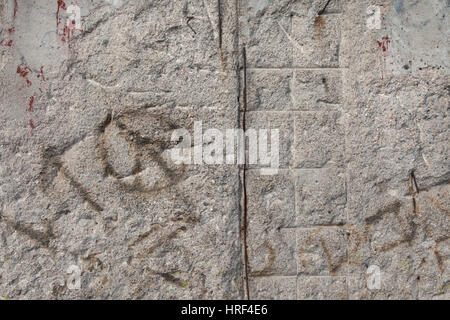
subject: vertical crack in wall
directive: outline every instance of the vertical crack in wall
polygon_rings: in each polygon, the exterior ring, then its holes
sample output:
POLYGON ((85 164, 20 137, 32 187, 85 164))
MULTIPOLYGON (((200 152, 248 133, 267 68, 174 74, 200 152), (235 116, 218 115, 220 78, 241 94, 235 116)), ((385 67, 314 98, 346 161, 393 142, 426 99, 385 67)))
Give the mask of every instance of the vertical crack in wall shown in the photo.
POLYGON ((218 21, 218 31, 219 53, 222 66, 222 71, 226 71, 226 63, 224 58, 222 46, 223 46, 223 28, 222 15, 222 11, 221 0, 217 0, 218 21))
MULTIPOLYGON (((246 126, 245 114, 247 107, 247 98, 246 59, 245 44, 243 48, 243 66, 241 66, 240 45, 240 0, 235 0, 236 18, 236 41, 234 45, 234 53, 236 57, 237 97, 237 127, 241 129, 245 130, 246 126), (244 86, 242 86, 241 77, 241 69, 244 73, 244 86), (241 95, 243 95, 243 107, 241 110, 241 95), (243 118, 241 123, 241 111, 243 111, 243 118)), ((249 300, 248 268, 248 257, 247 234, 247 207, 246 178, 246 164, 244 160, 244 165, 243 170, 239 170, 239 188, 238 193, 240 196, 239 207, 241 254, 242 264, 242 283, 244 298, 244 300, 249 300)), ((238 150, 241 150, 239 144, 239 138, 238 141, 238 150)), ((245 149, 245 138, 244 140, 244 151, 245 149)))
POLYGON ((218 33, 219 49, 222 50, 222 36, 223 38, 222 31, 222 15, 221 4, 221 0, 217 0, 218 19, 218 33))
MULTIPOLYGON (((243 256, 243 262, 244 266, 243 270, 244 286, 244 295, 245 299, 249 300, 250 299, 248 283, 248 255, 247 236, 248 230, 247 226, 248 218, 248 201, 246 184, 247 168, 245 153, 246 147, 246 142, 244 134, 243 145, 244 155, 244 159, 242 177, 242 186, 243 190, 242 194, 243 198, 243 205, 241 227, 241 233, 243 256)), ((243 103, 242 124, 242 128, 245 133, 246 131, 246 122, 247 100, 247 82, 246 49, 244 44, 242 53, 243 55, 243 103)))

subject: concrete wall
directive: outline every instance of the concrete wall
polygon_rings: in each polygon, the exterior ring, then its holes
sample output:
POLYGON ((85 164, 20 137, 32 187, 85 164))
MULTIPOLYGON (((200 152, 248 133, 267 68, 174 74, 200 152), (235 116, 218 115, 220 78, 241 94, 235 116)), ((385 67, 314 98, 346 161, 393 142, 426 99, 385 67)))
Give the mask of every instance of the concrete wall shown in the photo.
POLYGON ((448 47, 449 29, 449 1, 357 0, 202 0, 113 0, 81 0, 74 2, 80 9, 80 26, 68 19, 69 3, 55 1, 3 0, 0 5, 1 20, 0 49, 0 296, 7 298, 70 298, 319 299, 449 299, 450 216, 448 141, 449 83, 448 47), (182 127, 193 133, 198 120, 207 129, 255 128, 279 130, 280 167, 276 175, 262 175, 259 165, 197 164, 175 164, 170 157, 172 130, 182 127))

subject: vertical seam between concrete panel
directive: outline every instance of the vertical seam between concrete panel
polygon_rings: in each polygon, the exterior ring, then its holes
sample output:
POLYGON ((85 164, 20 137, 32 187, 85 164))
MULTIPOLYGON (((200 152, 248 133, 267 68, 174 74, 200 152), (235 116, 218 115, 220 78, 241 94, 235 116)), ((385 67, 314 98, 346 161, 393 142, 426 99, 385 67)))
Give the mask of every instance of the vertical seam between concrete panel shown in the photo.
MULTIPOLYGON (((298 210, 297 197, 297 172, 295 171, 296 159, 295 155, 297 126, 296 116, 294 116, 293 124, 293 128, 294 132, 293 139, 292 156, 293 166, 290 171, 292 176, 294 177, 294 203, 295 221, 295 225, 297 225, 298 210)), ((297 231, 298 230, 294 229, 295 235, 295 256, 296 268, 295 299, 298 300, 298 279, 299 269, 298 271, 299 265, 298 259, 299 253, 298 255, 299 250, 298 241, 297 231)), ((294 101, 293 97, 292 90, 295 82, 293 82, 295 71, 292 71, 291 98, 294 101)), ((292 31, 292 25, 291 28, 292 31)))
MULTIPOLYGON (((294 176, 294 184, 295 222, 295 226, 297 225, 298 211, 297 200, 297 172, 295 171, 296 165, 296 153, 297 141, 296 137, 297 131, 297 118, 295 113, 294 115, 294 122, 293 126, 294 134, 293 140, 292 155, 293 167, 291 171, 294 176)), ((294 109, 297 107, 297 103, 294 91, 296 83, 296 71, 294 67, 294 52, 296 46, 292 45, 291 60, 292 58, 291 64, 292 70, 291 68, 292 75, 290 92, 291 94, 292 103, 291 108, 294 109)), ((295 245, 295 252, 296 272, 297 276, 295 286, 295 297, 297 301, 299 298, 298 293, 299 263, 298 259, 299 259, 298 230, 294 228, 296 244, 295 245)), ((291 13, 290 18, 291 28, 290 32, 292 37, 293 31, 293 16, 291 13)))
MULTIPOLYGON (((244 242, 243 225, 243 221, 245 206, 243 202, 243 195, 244 193, 242 172, 241 168, 238 163, 239 189, 238 187, 239 201, 239 215, 238 219, 240 243, 240 250, 242 273, 242 291, 244 296, 243 299, 248 299, 248 293, 249 291, 248 286, 248 282, 246 260, 246 250, 244 242)), ((241 97, 242 93, 241 78, 241 72, 240 39, 241 35, 240 28, 241 0, 236 0, 235 3, 236 16, 237 32, 237 43, 235 47, 236 63, 236 73, 238 90, 237 91, 237 127, 241 129, 241 97)), ((239 138, 237 142, 237 150, 240 150, 239 142, 239 138)))
MULTIPOLYGON (((293 143, 291 150, 292 161, 291 176, 294 175, 294 203, 295 221, 295 225, 297 225, 297 215, 298 217, 297 208, 297 178, 296 173, 294 169, 296 165, 296 158, 295 154, 296 146, 296 117, 294 114, 293 128, 294 132, 293 143)), ((295 228, 295 256, 296 268, 295 291, 295 299, 298 300, 298 251, 299 249, 298 244, 298 240, 297 231, 295 228)), ((291 99, 291 108, 295 109, 296 103, 294 94, 295 82, 295 69, 291 69, 290 95, 291 99)), ((296 46, 292 45, 291 54, 291 67, 294 68, 294 52, 296 46)), ((292 37, 293 23, 293 16, 291 13, 290 18, 290 33, 292 37)))
MULTIPOLYGON (((242 266, 242 272, 244 297, 245 301, 250 299, 248 275, 248 250, 247 239, 248 229, 247 225, 248 215, 248 203, 246 185, 246 176, 247 170, 245 152, 245 137, 243 142, 244 156, 244 163, 239 175, 240 179, 240 205, 240 232, 241 244, 242 266)), ((243 81, 242 92, 240 83, 241 79, 240 70, 240 40, 238 39, 237 53, 237 69, 239 85, 238 123, 241 128, 245 131, 246 127, 247 91, 247 81, 246 53, 245 44, 244 42, 242 51, 243 57, 243 81), (241 102, 243 105, 242 115, 243 113, 242 126, 240 121, 241 110, 241 102), (242 103, 240 98, 241 92, 242 94, 242 103)), ((241 10, 241 0, 236 0, 236 5, 238 29, 238 38, 240 37, 240 33, 239 22, 241 10)))
MULTIPOLYGON (((295 289, 296 287, 295 296, 297 301, 298 299, 298 280, 299 272, 298 267, 299 269, 299 260, 298 262, 299 253, 298 255, 299 249, 297 231, 297 229, 294 229, 295 235, 295 251, 296 273, 296 282, 295 289)), ((294 201, 295 221, 295 225, 297 225, 298 210, 297 201, 297 176, 295 171, 291 169, 291 176, 294 176, 294 201)), ((296 125, 295 116, 294 119, 294 147, 295 145, 296 125)))
MULTIPOLYGON (((247 168, 245 152, 246 148, 246 141, 244 136, 243 146, 244 152, 243 176, 243 203, 244 201, 242 220, 242 237, 244 257, 244 275, 245 295, 247 300, 251 299, 250 298, 248 284, 248 247, 247 243, 248 225, 248 207, 247 184, 247 168)), ((247 62, 246 55, 246 48, 244 43, 243 50, 243 107, 242 128, 245 133, 246 129, 246 122, 247 100, 247 70, 246 66, 247 62)))
MULTIPOLYGON (((345 187, 345 212, 346 224, 350 223, 349 222, 349 216, 347 208, 348 198, 348 162, 346 161, 347 151, 347 138, 346 134, 347 132, 346 109, 344 105, 344 99, 343 95, 344 91, 344 71, 341 67, 341 58, 343 33, 342 26, 343 17, 345 16, 345 4, 341 3, 340 25, 340 29, 339 36, 340 34, 339 51, 338 60, 340 71, 341 86, 340 95, 341 95, 340 102, 342 113, 344 119, 343 123, 341 122, 343 126, 344 142, 344 149, 343 160, 345 163, 344 173, 345 179, 344 178, 345 187)), ((349 238, 344 228, 346 243, 346 248, 347 264, 345 272, 345 281, 346 287, 347 299, 349 299, 349 285, 348 281, 349 275, 350 257, 349 250, 349 238)))

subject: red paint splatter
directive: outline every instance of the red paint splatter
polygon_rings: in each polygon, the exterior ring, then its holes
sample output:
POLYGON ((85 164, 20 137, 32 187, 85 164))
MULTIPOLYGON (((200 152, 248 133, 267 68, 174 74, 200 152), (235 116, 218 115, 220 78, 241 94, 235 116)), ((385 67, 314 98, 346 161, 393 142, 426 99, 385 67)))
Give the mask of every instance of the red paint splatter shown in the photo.
POLYGON ((26 80, 27 86, 31 86, 32 83, 31 82, 28 78, 28 74, 33 71, 24 64, 23 63, 17 67, 17 74, 26 80))
MULTIPOLYGON (((11 35, 15 30, 15 27, 14 26, 8 29, 7 28, 7 32, 11 35)), ((11 38, 6 44, 5 42, 5 46, 12 47, 13 41, 11 38)), ((5 39, 3 39, 0 41, 0 45, 3 44, 3 43, 5 39)))
POLYGON ((385 37, 382 37, 381 41, 377 41, 378 46, 382 51, 382 79, 384 79, 384 74, 386 70, 386 52, 387 52, 389 48, 390 38, 387 36, 383 36, 385 37))
POLYGON ((31 68, 30 70, 26 65, 22 64, 17 67, 17 72, 20 76, 24 78, 28 76, 29 72, 31 72, 31 68))
POLYGON ((390 40, 388 36, 384 36, 381 41, 377 41, 379 47, 381 48, 383 52, 386 52, 388 50, 389 46, 390 40))
POLYGON ((67 10, 65 2, 61 0, 58 0, 57 3, 56 21, 57 30, 61 22, 61 18, 60 20, 59 15, 60 10, 67 10))
POLYGON ((67 43, 70 50, 70 41, 71 37, 73 37, 75 29, 66 25, 64 25, 62 32, 61 40, 63 43, 67 43))
POLYGON ((14 17, 15 19, 18 9, 18 5, 17 0, 15 0, 14 3, 14 17))
POLYGON ((40 78, 41 82, 41 83, 46 81, 47 80, 48 80, 48 78, 46 79, 45 77, 43 68, 45 67, 41 66, 40 68, 40 72, 37 76, 37 78, 40 78))
POLYGON ((71 25, 65 24, 66 23, 63 24, 61 19, 59 16, 61 10, 67 10, 67 8, 65 2, 61 0, 57 0, 56 22, 56 33, 59 38, 60 36, 60 40, 63 44, 67 44, 68 49, 68 53, 70 56, 70 47, 71 49, 70 41, 71 37, 73 37, 75 30, 75 26, 74 28, 75 20, 74 22, 73 20, 71 25))
POLYGON ((68 39, 69 35, 69 32, 71 31, 69 31, 67 26, 65 25, 64 24, 62 38, 61 37, 62 42, 64 42, 65 44, 66 40, 66 36, 68 39))
POLYGON ((30 129, 30 133, 32 133, 33 129, 35 128, 34 123, 32 119, 30 119, 29 122, 30 129))
MULTIPOLYGON (((12 47, 13 41, 11 38, 9 41, 4 44, 5 46, 12 47)), ((16 28, 12 27, 8 29, 7 30, 9 34, 11 34, 16 30, 14 29, 16 28)), ((2 45, 5 40, 6 39, 2 39, 0 42, 0 45, 2 45)))
POLYGON ((35 99, 34 96, 31 96, 29 100, 29 105, 27 109, 27 112, 31 112, 33 108, 34 100, 35 99))

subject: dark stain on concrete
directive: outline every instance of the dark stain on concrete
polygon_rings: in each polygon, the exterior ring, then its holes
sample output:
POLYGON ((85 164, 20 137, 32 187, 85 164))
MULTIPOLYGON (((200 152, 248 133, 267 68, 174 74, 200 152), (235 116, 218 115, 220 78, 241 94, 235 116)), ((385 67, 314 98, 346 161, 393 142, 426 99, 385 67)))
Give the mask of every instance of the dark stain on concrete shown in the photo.
POLYGON ((397 213, 397 215, 400 211, 401 206, 402 206, 400 201, 396 201, 379 210, 377 212, 374 216, 369 217, 365 219, 366 224, 370 224, 368 225, 374 224, 380 221, 384 216, 385 215, 389 213, 397 213))
POLYGON ((55 237, 53 231, 53 227, 51 223, 47 222, 46 227, 46 231, 44 232, 33 229, 31 225, 11 220, 4 216, 0 215, 0 222, 4 222, 8 227, 10 227, 19 233, 29 238, 41 246, 45 248, 50 249, 50 241, 55 237))

